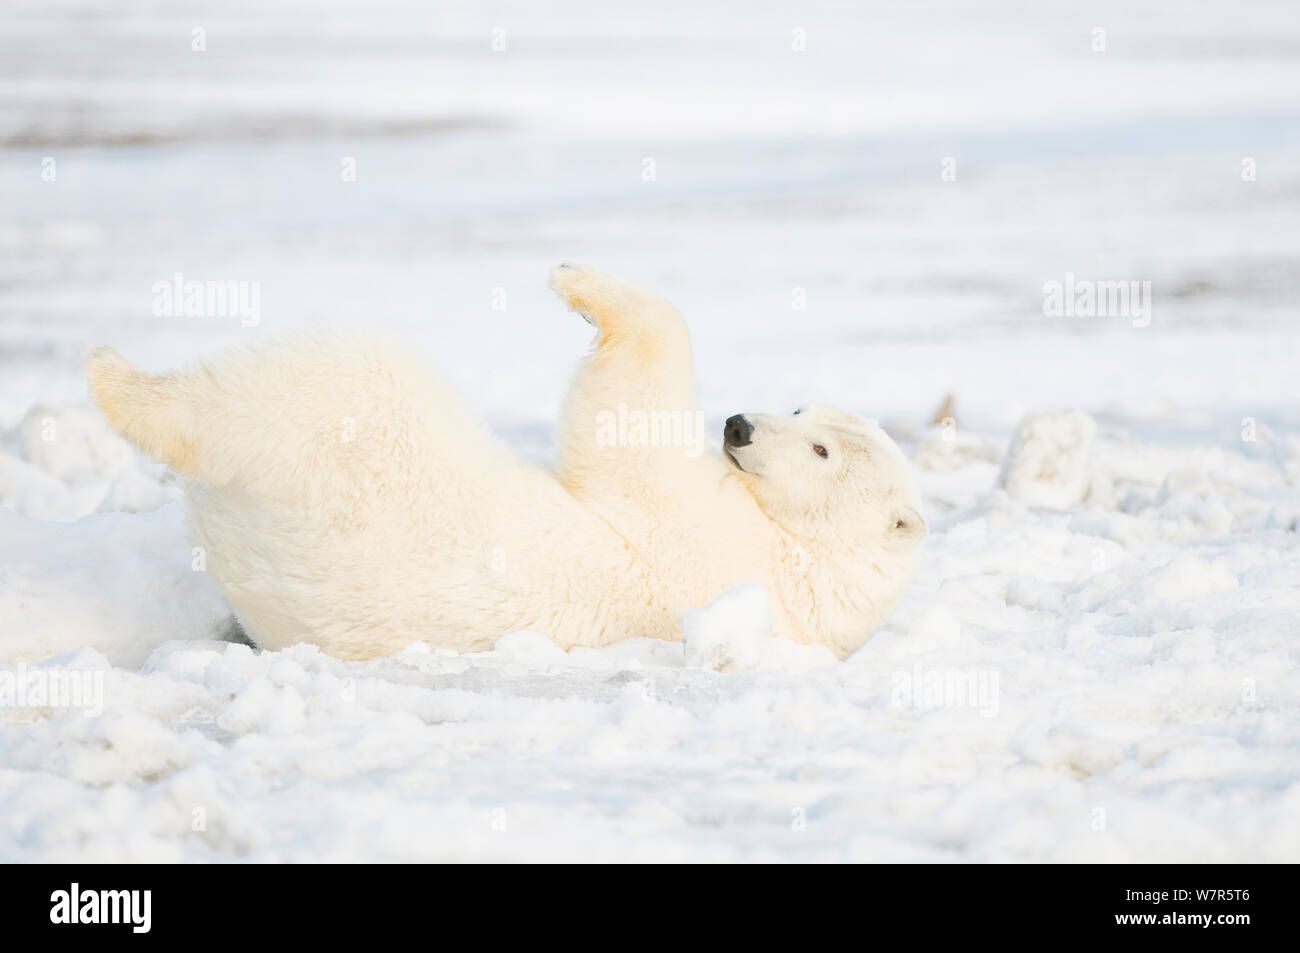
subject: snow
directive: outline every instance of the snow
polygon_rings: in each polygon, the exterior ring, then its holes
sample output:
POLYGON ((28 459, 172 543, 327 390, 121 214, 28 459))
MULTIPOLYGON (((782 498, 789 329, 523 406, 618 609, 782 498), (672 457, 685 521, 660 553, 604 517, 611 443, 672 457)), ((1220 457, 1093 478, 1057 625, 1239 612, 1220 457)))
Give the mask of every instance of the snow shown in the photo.
POLYGON ((1080 504, 1088 497, 1092 482, 1092 448, 1097 426, 1093 419, 1077 410, 1030 415, 1020 423, 1007 455, 1000 478, 1000 484, 1012 498, 1027 505, 1066 508, 1080 504))
POLYGON ((757 668, 762 662, 766 646, 772 639, 773 620, 767 591, 762 583, 742 583, 729 588, 707 606, 686 611, 680 620, 684 660, 687 665, 719 671, 741 671, 757 668))
POLYGON ((151 3, 117 19, 87 19, 73 0, 15 4, 0 40, 0 75, 15 92, 0 111, 0 629, 0 860, 549 860, 1300 861, 1300 409, 1295 382, 1300 246, 1300 23, 1290 2, 1258 3, 1247 20, 1224 2, 1095 5, 1083 22, 1062 5, 779 6, 670 4, 661 17, 572 0, 536 12, 527 5, 314 4, 271 11, 250 3, 179 12, 151 3), (545 289, 550 266, 584 260, 664 291, 690 318, 710 435, 729 414, 829 402, 881 419, 914 464, 931 530, 918 578, 880 633, 845 662, 772 638, 765 593, 742 585, 686 616, 684 645, 638 640, 563 654, 538 633, 517 633, 466 657, 416 644, 391 659, 342 663, 305 646, 264 654, 240 642, 224 601, 188 541, 174 480, 108 432, 86 402, 80 359, 101 343, 158 370, 256 336, 339 321, 365 325, 424 350, 521 454, 547 460, 566 381, 591 332, 545 289), (192 279, 260 282, 261 322, 155 316, 151 288, 179 272, 192 279), (1151 281, 1151 319, 1047 316, 1042 288, 1065 279, 1151 281), (103 707, 4 703, 20 680, 34 691, 70 684, 98 687, 103 707), (208 53, 190 53, 194 25, 207 25, 208 53), (808 53, 786 53, 798 26, 807 27, 808 53), (1088 49, 1094 25, 1106 26, 1108 51, 1088 49), (356 159, 357 182, 339 180, 344 157, 356 159))

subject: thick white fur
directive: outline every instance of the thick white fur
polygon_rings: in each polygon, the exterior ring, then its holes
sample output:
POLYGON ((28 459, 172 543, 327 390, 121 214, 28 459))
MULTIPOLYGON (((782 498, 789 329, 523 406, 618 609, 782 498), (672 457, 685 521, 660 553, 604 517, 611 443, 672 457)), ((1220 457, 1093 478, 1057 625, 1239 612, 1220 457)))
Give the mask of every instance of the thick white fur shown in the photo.
POLYGON ((252 641, 270 650, 306 641, 337 657, 356 659, 390 654, 415 641, 462 651, 486 649, 503 635, 523 628, 545 633, 561 647, 596 646, 637 635, 679 640, 678 618, 738 582, 763 581, 771 597, 776 635, 850 654, 876 630, 910 579, 926 529, 905 464, 895 445, 874 423, 821 407, 786 418, 751 416, 752 442, 724 458, 681 446, 622 446, 601 436, 600 415, 625 411, 697 413, 689 337, 679 313, 663 299, 608 276, 563 265, 551 275, 556 292, 599 329, 596 345, 577 373, 564 414, 556 472, 519 460, 464 409, 423 364, 403 350, 358 335, 314 335, 236 349, 198 368, 159 377, 139 372, 109 348, 98 349, 87 360, 92 396, 124 437, 184 476, 194 539, 252 641))

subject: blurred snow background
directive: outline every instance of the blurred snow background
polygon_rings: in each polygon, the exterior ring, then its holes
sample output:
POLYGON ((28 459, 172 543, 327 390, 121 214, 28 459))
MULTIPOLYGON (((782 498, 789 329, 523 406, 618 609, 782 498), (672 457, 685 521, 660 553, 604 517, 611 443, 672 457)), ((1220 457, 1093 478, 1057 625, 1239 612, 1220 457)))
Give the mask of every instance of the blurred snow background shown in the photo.
POLYGON ((0 671, 101 673, 105 713, 0 705, 0 857, 7 859, 571 859, 1300 860, 1300 347, 1300 12, 1291 1, 1115 3, 665 3, 631 11, 600 3, 121 2, 8 0, 0 33, 0 671), (590 332, 545 290, 546 270, 566 259, 621 273, 672 297, 693 325, 704 408, 718 431, 726 415, 825 401, 881 418, 915 461, 933 531, 919 579, 884 631, 845 664, 738 643, 749 671, 717 673, 698 663, 727 638, 725 604, 698 617, 709 652, 641 642, 566 657, 526 633, 474 658, 420 652, 366 664, 336 662, 304 648, 265 655, 222 642, 229 612, 193 561, 167 475, 117 445, 86 409, 80 359, 104 342, 157 370, 252 336, 341 321, 397 335, 424 349, 523 453, 545 459, 563 389, 590 332), (1152 319, 1045 317, 1043 284, 1066 277, 1152 282, 1152 319), (261 319, 155 317, 152 287, 179 272, 192 279, 259 282, 261 319), (996 683, 996 704, 928 704, 906 691, 933 676, 996 683), (955 428, 927 425, 947 393, 956 395, 955 428))

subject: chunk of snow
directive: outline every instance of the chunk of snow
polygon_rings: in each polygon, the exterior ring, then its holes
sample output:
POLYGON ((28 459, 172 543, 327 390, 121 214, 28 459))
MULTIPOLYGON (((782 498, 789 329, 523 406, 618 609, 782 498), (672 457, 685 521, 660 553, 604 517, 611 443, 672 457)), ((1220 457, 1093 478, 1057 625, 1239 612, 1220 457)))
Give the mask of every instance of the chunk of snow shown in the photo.
POLYGON ((39 406, 29 410, 19 428, 19 439, 23 456, 28 462, 62 481, 75 482, 79 479, 113 477, 134 466, 137 458, 134 450, 122 438, 112 431, 100 413, 89 406, 72 405, 59 407, 39 406))
POLYGON ((767 645, 772 635, 773 619, 766 589, 761 583, 745 583, 730 587, 706 607, 689 610, 682 616, 681 623, 686 665, 723 672, 757 668, 762 663, 767 645))
POLYGON ((0 658, 9 661, 39 661, 65 651, 91 646, 118 666, 138 667, 161 642, 171 639, 208 640, 218 638, 227 626, 231 611, 213 579, 195 568, 181 505, 173 504, 153 513, 141 515, 110 513, 90 515, 72 523, 45 523, 0 510, 0 658))
POLYGON ((1003 465, 999 483, 1013 499, 1030 506, 1066 508, 1079 504, 1087 497, 1092 480, 1092 447, 1097 428, 1094 419, 1079 411, 1071 410, 1026 416, 1019 426, 1003 465))

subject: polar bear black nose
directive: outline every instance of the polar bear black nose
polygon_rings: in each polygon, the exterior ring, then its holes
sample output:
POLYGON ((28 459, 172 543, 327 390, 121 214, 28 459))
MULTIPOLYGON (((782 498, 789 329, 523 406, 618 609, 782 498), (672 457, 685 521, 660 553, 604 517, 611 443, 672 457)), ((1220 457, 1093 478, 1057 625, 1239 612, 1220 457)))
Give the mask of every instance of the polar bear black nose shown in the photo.
POLYGON ((753 427, 743 415, 735 415, 727 419, 724 428, 724 442, 727 446, 736 447, 742 447, 750 444, 753 427))

